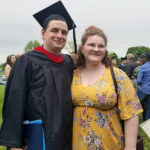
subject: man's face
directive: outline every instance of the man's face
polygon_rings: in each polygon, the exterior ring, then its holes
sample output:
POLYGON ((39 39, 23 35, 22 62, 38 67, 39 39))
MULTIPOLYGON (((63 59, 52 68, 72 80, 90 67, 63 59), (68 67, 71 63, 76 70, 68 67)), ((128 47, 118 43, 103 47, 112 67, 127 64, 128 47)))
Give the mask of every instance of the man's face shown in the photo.
POLYGON ((122 64, 127 64, 127 60, 126 59, 122 61, 122 64))
POLYGON ((66 43, 68 31, 68 29, 67 25, 65 21, 57 20, 53 20, 51 21, 50 21, 46 30, 45 32, 42 28, 42 31, 41 32, 44 43, 44 48, 52 53, 56 55, 58 55, 64 47, 66 43))
POLYGON ((147 60, 144 56, 143 58, 140 58, 140 59, 141 64, 145 64, 143 63, 147 62, 147 60))

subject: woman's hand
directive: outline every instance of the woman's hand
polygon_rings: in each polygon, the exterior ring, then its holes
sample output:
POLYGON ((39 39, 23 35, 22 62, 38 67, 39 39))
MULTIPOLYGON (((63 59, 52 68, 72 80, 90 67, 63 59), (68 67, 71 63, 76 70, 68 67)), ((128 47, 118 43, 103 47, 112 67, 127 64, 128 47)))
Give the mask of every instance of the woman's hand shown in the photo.
POLYGON ((71 56, 76 66, 77 63, 78 57, 78 55, 74 53, 73 53, 69 56, 71 56))

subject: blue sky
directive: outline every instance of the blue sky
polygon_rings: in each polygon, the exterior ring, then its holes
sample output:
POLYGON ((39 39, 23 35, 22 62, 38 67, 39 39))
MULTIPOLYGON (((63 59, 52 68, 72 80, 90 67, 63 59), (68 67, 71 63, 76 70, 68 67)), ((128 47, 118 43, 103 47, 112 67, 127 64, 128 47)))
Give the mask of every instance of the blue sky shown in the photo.
MULTIPOLYGON (((146 46, 150 47, 150 1, 148 0, 62 0, 62 1, 72 17, 77 26, 76 31, 77 43, 80 43, 80 39, 85 29, 86 28, 91 25, 94 25, 101 28, 107 36, 108 40, 107 50, 116 52, 120 57, 125 56, 127 49, 132 46, 146 46)), ((37 40, 42 43, 41 35, 40 32, 41 28, 31 15, 57 1, 55 0, 12 0, 1 0, 0 3, 0 63, 5 61, 7 55, 12 54, 23 53, 23 49, 30 40, 37 40)), ((69 32, 68 40, 72 40, 72 31, 69 32)))

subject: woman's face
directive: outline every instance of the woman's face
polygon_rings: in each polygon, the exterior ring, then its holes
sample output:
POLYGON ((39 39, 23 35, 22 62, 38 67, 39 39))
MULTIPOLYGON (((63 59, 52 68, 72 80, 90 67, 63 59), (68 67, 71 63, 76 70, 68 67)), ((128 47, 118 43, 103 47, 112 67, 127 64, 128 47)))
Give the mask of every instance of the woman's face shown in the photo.
POLYGON ((11 56, 11 63, 14 64, 16 60, 15 56, 11 56))
POLYGON ((117 62, 116 59, 112 59, 112 66, 115 67, 117 66, 117 62))
POLYGON ((95 35, 91 36, 89 36, 87 40, 81 49, 81 52, 84 56, 86 63, 90 62, 91 63, 98 64, 96 63, 101 63, 101 62, 103 59, 105 55, 105 52, 106 48, 104 39, 101 36, 95 35))

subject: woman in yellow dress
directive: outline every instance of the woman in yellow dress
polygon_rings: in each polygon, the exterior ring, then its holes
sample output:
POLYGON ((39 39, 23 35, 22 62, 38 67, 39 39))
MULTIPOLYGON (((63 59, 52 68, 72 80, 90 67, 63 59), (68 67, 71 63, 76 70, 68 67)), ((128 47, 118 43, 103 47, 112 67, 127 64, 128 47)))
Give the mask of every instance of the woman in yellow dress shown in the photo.
POLYGON ((78 52, 79 58, 77 64, 78 68, 74 73, 71 90, 72 90, 72 96, 74 107, 73 134, 73 150, 136 150, 136 143, 138 127, 138 114, 142 112, 141 105, 137 96, 135 92, 132 84, 126 74, 122 71, 117 68, 113 68, 117 82, 118 88, 119 99, 117 101, 117 97, 112 77, 110 70, 110 60, 106 48, 107 42, 107 38, 102 30, 94 26, 88 27, 82 37, 81 41, 81 45, 78 52), (124 121, 124 132, 120 120, 120 119, 124 121))

